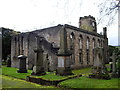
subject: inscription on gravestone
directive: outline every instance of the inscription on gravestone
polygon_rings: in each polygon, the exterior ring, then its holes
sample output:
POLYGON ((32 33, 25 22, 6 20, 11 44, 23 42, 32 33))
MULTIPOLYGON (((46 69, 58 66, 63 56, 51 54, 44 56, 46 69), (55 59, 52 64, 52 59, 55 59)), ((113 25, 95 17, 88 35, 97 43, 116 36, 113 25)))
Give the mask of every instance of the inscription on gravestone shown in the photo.
POLYGON ((58 67, 64 67, 64 57, 59 57, 58 60, 58 67))

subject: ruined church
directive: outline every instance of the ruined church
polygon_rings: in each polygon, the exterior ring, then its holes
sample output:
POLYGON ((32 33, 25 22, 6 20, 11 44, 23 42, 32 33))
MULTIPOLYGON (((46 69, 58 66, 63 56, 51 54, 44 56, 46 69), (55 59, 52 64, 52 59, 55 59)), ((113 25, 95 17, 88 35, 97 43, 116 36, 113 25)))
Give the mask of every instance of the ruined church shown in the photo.
POLYGON ((97 26, 95 18, 93 16, 89 15, 89 16, 80 17, 79 20, 79 28, 67 24, 63 25, 59 25, 47 28, 37 30, 30 32, 22 33, 18 35, 12 37, 11 44, 11 55, 12 67, 17 67, 18 69, 19 63, 18 58, 16 58, 20 55, 24 55, 27 56, 26 61, 26 67, 29 69, 33 69, 35 58, 35 54, 34 49, 38 46, 40 45, 42 47, 43 51, 43 66, 46 72, 47 71, 55 71, 58 65, 58 58, 57 54, 60 48, 60 44, 65 42, 60 41, 60 32, 63 27, 66 31, 67 42, 67 49, 71 51, 72 54, 71 55, 68 63, 71 69, 78 69, 84 67, 88 67, 93 65, 95 59, 95 55, 94 51, 95 47, 102 47, 104 50, 104 54, 103 59, 104 57, 105 63, 108 59, 108 46, 107 29, 105 28, 103 28, 103 34, 98 34, 97 31, 97 26), (37 41, 36 42, 36 37, 39 40, 37 41))

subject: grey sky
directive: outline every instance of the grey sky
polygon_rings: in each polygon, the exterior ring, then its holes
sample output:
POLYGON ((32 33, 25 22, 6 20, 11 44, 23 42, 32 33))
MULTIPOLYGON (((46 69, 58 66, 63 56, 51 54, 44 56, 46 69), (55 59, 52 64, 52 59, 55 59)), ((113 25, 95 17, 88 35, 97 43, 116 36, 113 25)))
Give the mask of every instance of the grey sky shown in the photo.
MULTIPOLYGON (((93 16, 97 19, 99 16, 99 12, 96 4, 100 0, 0 0, 0 9, 1 13, 0 18, 0 27, 4 27, 16 30, 17 31, 25 32, 32 31, 32 30, 44 28, 57 25, 60 24, 69 24, 78 27, 79 17, 84 16, 92 15, 93 16)), ((112 45, 118 45, 118 26, 117 15, 116 17, 116 21, 112 26, 108 28, 108 32, 109 44, 112 45)), ((98 24, 98 32, 101 32, 103 27, 105 26, 104 24, 100 24, 99 26, 98 24)))

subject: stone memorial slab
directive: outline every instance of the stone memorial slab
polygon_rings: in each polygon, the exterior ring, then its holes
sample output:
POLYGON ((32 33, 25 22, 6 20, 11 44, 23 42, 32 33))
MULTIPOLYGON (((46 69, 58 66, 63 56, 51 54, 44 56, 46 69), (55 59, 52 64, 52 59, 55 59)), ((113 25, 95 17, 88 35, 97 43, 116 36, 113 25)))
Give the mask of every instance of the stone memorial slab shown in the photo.
POLYGON ((43 66, 43 52, 44 52, 41 46, 40 45, 39 38, 37 36, 36 39, 37 46, 34 50, 35 54, 35 60, 32 74, 30 75, 44 75, 45 73, 43 66))
POLYGON ((11 67, 11 62, 10 55, 8 55, 7 60, 7 67, 11 67))
POLYGON ((58 67, 64 67, 64 57, 58 57, 58 67))
POLYGON ((118 77, 117 62, 118 54, 117 56, 115 52, 114 51, 111 57, 110 57, 112 60, 112 66, 111 70, 112 68, 111 72, 112 70, 112 75, 111 76, 115 78, 118 77))
POLYGON ((19 55, 18 57, 19 61, 19 70, 16 72, 21 73, 27 73, 26 64, 26 59, 27 57, 23 55, 19 55))
POLYGON ((60 33, 60 48, 57 55, 58 57, 58 68, 57 66, 56 74, 61 75, 71 75, 72 73, 72 72, 68 64, 70 63, 70 59, 69 61, 67 57, 70 57, 71 55, 70 51, 68 51, 67 46, 67 33, 65 27, 66 26, 63 26, 60 33))
POLYGON ((92 74, 89 75, 90 78, 94 78, 105 79, 110 79, 110 77, 108 73, 107 69, 105 65, 105 62, 103 61, 105 61, 103 57, 104 55, 104 51, 102 47, 97 47, 94 49, 95 57, 94 64, 92 68, 92 74))

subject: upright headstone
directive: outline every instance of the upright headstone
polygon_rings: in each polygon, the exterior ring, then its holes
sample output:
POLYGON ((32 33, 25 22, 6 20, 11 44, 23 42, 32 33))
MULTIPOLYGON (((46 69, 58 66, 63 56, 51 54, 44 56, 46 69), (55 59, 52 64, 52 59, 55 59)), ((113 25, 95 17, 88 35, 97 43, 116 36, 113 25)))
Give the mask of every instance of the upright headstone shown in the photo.
POLYGON ((11 67, 11 62, 10 55, 8 55, 7 60, 7 67, 11 67))
POLYGON ((113 65, 112 67, 113 62, 111 61, 109 62, 110 68, 109 66, 110 70, 109 72, 112 72, 113 68, 112 70, 113 65))
POLYGON ((95 57, 94 63, 92 69, 92 73, 93 74, 89 75, 89 77, 94 78, 109 79, 110 79, 110 77, 108 73, 107 69, 105 65, 105 61, 103 55, 104 55, 104 51, 102 47, 97 47, 94 49, 95 57))
POLYGON ((112 72, 115 73, 116 73, 116 59, 117 57, 113 51, 113 55, 110 57, 112 60, 112 72))
POLYGON ((115 53, 114 51, 111 57, 110 57, 112 60, 112 77, 118 77, 117 68, 117 64, 116 66, 117 62, 117 57, 118 57, 115 53))
POLYGON ((57 66, 56 74, 61 75, 71 75, 72 73, 71 69, 70 68, 70 58, 71 54, 69 50, 68 52, 67 45, 67 33, 65 27, 66 26, 63 26, 60 33, 60 48, 57 55, 58 57, 58 68, 57 66))
POLYGON ((26 64, 26 59, 27 57, 23 55, 19 55, 18 57, 19 61, 19 70, 16 72, 21 73, 27 73, 26 64))
POLYGON ((41 46, 40 47, 40 42, 38 37, 36 37, 37 46, 34 50, 35 54, 35 60, 33 70, 32 75, 44 75, 45 73, 43 65, 43 52, 44 52, 41 46))
POLYGON ((48 72, 50 71, 49 68, 49 64, 50 64, 49 60, 48 55, 47 53, 44 53, 44 70, 48 72))

